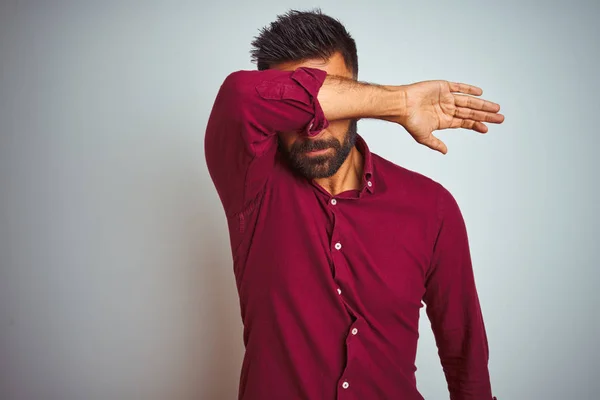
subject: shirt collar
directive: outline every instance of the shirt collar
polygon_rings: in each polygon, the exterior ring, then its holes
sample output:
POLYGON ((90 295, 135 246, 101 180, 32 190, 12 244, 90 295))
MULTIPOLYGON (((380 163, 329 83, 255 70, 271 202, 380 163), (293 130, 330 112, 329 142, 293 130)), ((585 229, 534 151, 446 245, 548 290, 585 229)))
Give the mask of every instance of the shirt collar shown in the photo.
MULTIPOLYGON (((356 198, 360 198, 364 193, 365 191, 372 195, 375 191, 376 185, 373 172, 373 157, 365 141, 361 136, 357 134, 355 145, 363 157, 363 163, 362 186, 358 192, 358 196, 356 198)), ((312 184, 325 194, 329 195, 329 193, 313 180, 310 180, 312 184)), ((343 197, 353 198, 346 195, 343 197)))
POLYGON ((364 158, 363 169, 363 176, 362 178, 363 188, 361 192, 365 190, 370 193, 374 193, 376 185, 373 173, 373 162, 372 155, 365 141, 361 136, 357 134, 356 145, 357 149, 360 151, 364 158))

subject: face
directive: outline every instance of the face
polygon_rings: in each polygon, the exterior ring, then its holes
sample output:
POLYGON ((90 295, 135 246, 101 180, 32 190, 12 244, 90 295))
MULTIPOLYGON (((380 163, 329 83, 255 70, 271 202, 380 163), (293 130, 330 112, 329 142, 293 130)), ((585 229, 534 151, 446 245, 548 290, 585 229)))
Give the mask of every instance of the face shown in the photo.
MULTIPOLYGON (((300 174, 310 179, 332 177, 342 165, 355 145, 357 133, 357 120, 352 120, 330 121, 328 127, 315 136, 309 137, 299 132, 279 132, 279 149, 289 162, 291 167, 300 174)), ((278 64, 271 68, 291 71, 301 67, 308 67, 317 68, 325 71, 329 74, 352 78, 352 74, 346 66, 341 54, 335 53, 331 58, 325 61, 318 59, 278 64)))

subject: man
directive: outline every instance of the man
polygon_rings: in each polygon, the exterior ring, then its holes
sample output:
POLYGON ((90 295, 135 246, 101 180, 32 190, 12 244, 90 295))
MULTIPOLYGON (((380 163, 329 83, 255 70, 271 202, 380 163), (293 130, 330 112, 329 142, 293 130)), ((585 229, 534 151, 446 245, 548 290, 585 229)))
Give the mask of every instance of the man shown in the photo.
POLYGON ((452 400, 492 400, 488 368, 488 346, 473 275, 465 226, 455 199, 440 184, 371 153, 364 140, 357 134, 357 119, 376 118, 399 124, 420 143, 445 154, 446 146, 431 134, 435 130, 464 127, 484 134, 488 129, 484 123, 502 123, 498 105, 476 98, 482 90, 469 85, 436 80, 404 86, 379 86, 357 82, 358 65, 355 43, 342 24, 319 11, 307 12, 290 11, 263 30, 253 43, 258 71, 237 71, 227 77, 219 90, 204 137, 206 161, 227 217, 246 346, 239 388, 239 400, 423 399, 416 387, 415 370, 419 313, 424 302, 432 326, 452 400))

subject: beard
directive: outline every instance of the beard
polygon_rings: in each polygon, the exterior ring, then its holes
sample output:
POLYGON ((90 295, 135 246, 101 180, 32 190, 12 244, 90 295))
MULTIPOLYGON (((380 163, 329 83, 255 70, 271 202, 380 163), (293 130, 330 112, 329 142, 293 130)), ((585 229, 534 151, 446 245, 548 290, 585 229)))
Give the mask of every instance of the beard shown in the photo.
POLYGON ((288 151, 279 141, 279 149, 284 155, 293 170, 303 176, 309 179, 326 178, 333 176, 340 168, 350 153, 356 143, 357 135, 357 120, 352 120, 348 129, 341 142, 334 138, 321 140, 303 139, 297 140, 288 151), (328 150, 325 154, 312 156, 308 155, 309 151, 328 150))

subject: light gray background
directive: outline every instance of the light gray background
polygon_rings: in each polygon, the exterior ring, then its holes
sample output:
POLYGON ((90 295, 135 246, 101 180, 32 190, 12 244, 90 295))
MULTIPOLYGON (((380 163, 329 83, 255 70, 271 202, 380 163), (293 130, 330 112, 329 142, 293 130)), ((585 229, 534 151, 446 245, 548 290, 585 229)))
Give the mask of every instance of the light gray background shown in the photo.
MULTIPOLYGON (((494 392, 502 400, 591 400, 600 398, 598 256, 600 193, 598 151, 600 3, 590 1, 560 2, 506 1, 498 2, 351 1, 323 0, 320 4, 286 0, 202 2, 1 1, 0 10, 0 398, 4 400, 139 400, 235 399, 243 347, 238 302, 233 277, 225 219, 205 166, 202 138, 212 102, 222 80, 232 70, 255 68, 249 61, 249 43, 260 28, 288 9, 318 6, 344 22, 359 44, 360 80, 397 85, 431 78, 463 81, 481 86, 486 98, 500 103, 508 119, 485 136, 461 130, 439 133, 451 151, 444 157, 418 145, 399 127, 377 121, 361 122, 359 129, 373 151, 401 165, 430 176, 449 188, 461 205, 471 238, 474 266, 489 337, 494 392)), ((418 386, 427 400, 449 398, 427 320, 423 314, 418 360, 418 386)))

